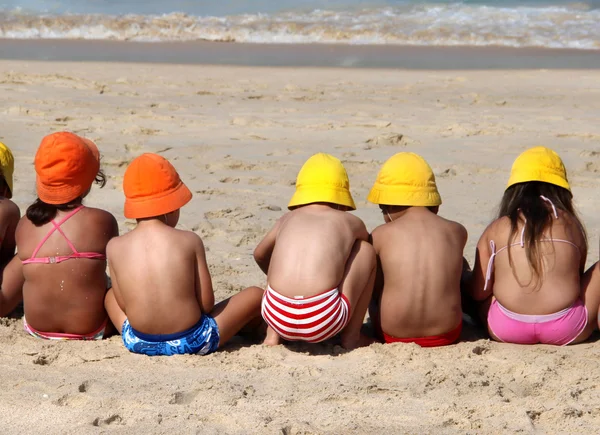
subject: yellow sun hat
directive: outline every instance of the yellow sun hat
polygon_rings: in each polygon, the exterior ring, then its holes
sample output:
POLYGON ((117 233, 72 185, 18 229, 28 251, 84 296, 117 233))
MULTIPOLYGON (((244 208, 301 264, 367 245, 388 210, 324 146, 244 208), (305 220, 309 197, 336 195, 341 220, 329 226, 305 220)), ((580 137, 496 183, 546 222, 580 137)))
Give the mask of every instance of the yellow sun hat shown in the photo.
POLYGON ((388 159, 379 172, 376 180, 368 196, 369 201, 376 204, 403 206, 421 206, 425 207, 438 206, 442 203, 436 184, 434 173, 428 163, 420 156, 411 152, 400 152, 388 159))
POLYGON ((336 204, 349 207, 354 211, 356 207, 350 192, 349 179, 346 171, 340 160, 328 154, 322 153, 318 153, 309 158, 302 167, 297 177, 296 184, 296 190, 288 205, 288 208, 319 202, 324 202, 336 204))
POLYGON ((551 149, 542 146, 538 146, 527 150, 520 154, 513 163, 509 180, 506 189, 516 184, 521 183, 535 181, 550 183, 566 189, 570 191, 570 186, 568 181, 565 167, 559 155, 551 149))
POLYGON ((13 154, 9 148, 4 144, 0 141, 0 169, 8 187, 10 191, 8 196, 9 200, 12 196, 13 190, 14 159, 13 154))

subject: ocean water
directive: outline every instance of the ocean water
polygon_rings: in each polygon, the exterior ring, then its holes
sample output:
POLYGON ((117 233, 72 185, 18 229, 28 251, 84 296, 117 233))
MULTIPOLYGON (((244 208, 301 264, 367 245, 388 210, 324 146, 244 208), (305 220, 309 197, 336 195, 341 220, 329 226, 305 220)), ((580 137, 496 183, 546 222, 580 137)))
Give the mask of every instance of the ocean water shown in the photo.
POLYGON ((489 46, 600 49, 600 0, 589 0, 581 2, 529 0, 525 1, 495 0, 482 1, 338 0, 144 0, 0 0, 0 38, 17 39, 95 39, 139 41, 190 41, 201 40, 222 42, 376 44, 424 46, 489 46))

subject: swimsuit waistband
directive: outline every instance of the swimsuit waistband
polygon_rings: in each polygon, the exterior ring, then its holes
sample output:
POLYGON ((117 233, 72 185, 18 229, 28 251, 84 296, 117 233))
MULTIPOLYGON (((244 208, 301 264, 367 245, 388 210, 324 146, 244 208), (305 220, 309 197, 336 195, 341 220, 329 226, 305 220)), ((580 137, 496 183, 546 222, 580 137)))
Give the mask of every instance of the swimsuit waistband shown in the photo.
POLYGON ((205 320, 206 314, 202 314, 200 318, 196 324, 189 328, 183 331, 175 333, 167 334, 151 334, 143 333, 131 327, 131 330, 135 336, 142 340, 150 342, 164 342, 176 340, 180 339, 188 335, 192 332, 200 327, 205 320))
POLYGON ((284 302, 289 304, 302 305, 319 301, 324 300, 335 294, 340 293, 337 287, 330 290, 325 291, 316 295, 306 297, 302 296, 296 296, 292 298, 282 295, 271 287, 270 285, 267 285, 267 292, 274 294, 277 298, 282 300, 284 302))
POLYGON ((45 332, 37 330, 27 323, 25 317, 23 317, 23 325, 26 332, 33 336, 40 338, 54 340, 88 340, 99 339, 103 338, 104 333, 108 322, 107 318, 100 327, 95 331, 88 334, 55 333, 51 332, 45 332))
POLYGON ((496 299, 494 301, 505 316, 518 321, 525 323, 544 323, 552 321, 559 319, 563 317, 572 309, 577 306, 583 305, 580 299, 578 299, 570 306, 558 312, 544 315, 530 315, 515 313, 511 311, 506 308, 496 299))

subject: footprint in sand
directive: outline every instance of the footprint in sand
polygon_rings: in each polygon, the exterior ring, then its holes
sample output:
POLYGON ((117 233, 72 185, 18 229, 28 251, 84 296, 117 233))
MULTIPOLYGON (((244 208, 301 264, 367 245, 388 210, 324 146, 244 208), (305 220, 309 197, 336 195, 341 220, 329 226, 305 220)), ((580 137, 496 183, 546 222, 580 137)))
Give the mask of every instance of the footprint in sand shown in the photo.
POLYGON ((123 419, 119 414, 114 414, 104 419, 100 417, 95 418, 92 422, 92 425, 97 427, 102 426, 114 424, 124 424, 123 419))
POLYGON ((185 404, 190 404, 195 398, 198 394, 198 391, 182 392, 179 391, 174 393, 168 403, 173 405, 174 404, 178 405, 185 404))
POLYGON ((252 127, 270 127, 276 124, 272 121, 257 117, 251 116, 247 117, 238 117, 234 118, 230 121, 231 125, 239 126, 252 127))
POLYGON ((248 181, 248 184, 253 185, 271 185, 275 184, 275 181, 269 180, 267 180, 262 177, 255 177, 257 178, 253 178, 248 181))
POLYGON ((453 177, 457 175, 457 171, 453 168, 448 168, 444 170, 443 171, 436 174, 436 177, 444 178, 448 178, 453 177))
POLYGON ((238 178, 227 177, 219 180, 219 182, 224 183, 238 184, 240 181, 240 179, 238 178))
POLYGON ((404 135, 399 133, 395 133, 387 133, 368 139, 366 142, 365 150, 369 150, 375 148, 390 146, 395 146, 406 147, 406 146, 418 144, 419 142, 404 135))
POLYGON ((585 167, 584 170, 585 172, 589 172, 596 173, 600 171, 600 163, 598 162, 589 162, 589 161, 585 163, 585 167))

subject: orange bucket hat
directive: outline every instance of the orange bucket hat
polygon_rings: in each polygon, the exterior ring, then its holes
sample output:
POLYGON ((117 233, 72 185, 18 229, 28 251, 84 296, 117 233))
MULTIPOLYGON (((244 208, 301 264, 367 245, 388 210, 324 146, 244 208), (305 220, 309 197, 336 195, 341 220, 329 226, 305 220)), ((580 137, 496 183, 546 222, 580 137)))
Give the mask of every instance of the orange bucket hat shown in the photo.
POLYGON ((43 138, 35 156, 36 184, 37 193, 40 200, 48 204, 65 204, 85 194, 91 186, 100 168, 100 156, 97 146, 91 141, 69 132, 57 132, 43 138))
POLYGON ((126 218, 137 219, 158 216, 172 212, 181 208, 191 200, 192 196, 191 192, 181 180, 176 170, 169 161, 157 154, 145 153, 133 160, 128 167, 124 175, 123 186, 125 198, 124 214, 126 218))

